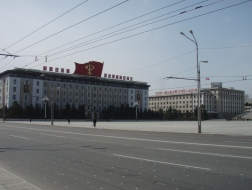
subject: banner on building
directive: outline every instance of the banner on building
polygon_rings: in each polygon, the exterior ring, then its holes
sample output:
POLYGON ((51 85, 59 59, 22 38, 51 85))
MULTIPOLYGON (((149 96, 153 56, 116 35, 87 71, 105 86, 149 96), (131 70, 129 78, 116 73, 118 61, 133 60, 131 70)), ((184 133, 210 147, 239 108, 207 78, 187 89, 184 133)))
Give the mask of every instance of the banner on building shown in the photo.
POLYGON ((29 85, 24 85, 24 93, 29 93, 29 85))
POLYGON ((90 62, 82 64, 78 63, 75 62, 75 66, 76 66, 74 74, 84 75, 93 76, 101 77, 102 72, 104 63, 94 61, 90 61, 90 62))

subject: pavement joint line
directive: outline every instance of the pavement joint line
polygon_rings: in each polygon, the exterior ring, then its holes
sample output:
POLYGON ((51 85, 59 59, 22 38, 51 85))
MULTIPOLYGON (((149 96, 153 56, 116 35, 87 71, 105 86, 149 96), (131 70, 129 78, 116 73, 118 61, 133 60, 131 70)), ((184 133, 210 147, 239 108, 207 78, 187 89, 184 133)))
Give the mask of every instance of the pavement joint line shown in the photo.
MULTIPOLYGON (((41 190, 41 189, 32 184, 25 180, 12 173, 1 167, 0 168, 0 173, 4 173, 10 176, 7 177, 9 177, 20 180, 21 182, 22 184, 26 184, 30 186, 29 189, 33 188, 37 190, 41 190)), ((0 184, 0 187, 3 187, 4 189, 5 190, 10 189, 7 187, 7 188, 4 186, 0 184)), ((10 182, 11 186, 15 185, 12 183, 11 183, 10 182)), ((16 184, 20 184, 20 182, 18 183, 16 184)), ((22 186, 19 187, 22 188, 22 186)), ((6 184, 7 185, 8 187, 8 184, 6 184)))
POLYGON ((150 162, 154 162, 157 163, 170 165, 183 167, 190 168, 205 170, 211 170, 210 168, 206 168, 194 166, 179 164, 166 162, 160 161, 152 160, 141 158, 127 156, 123 155, 113 154, 114 156, 126 158, 138 160, 150 162))
POLYGON ((220 147, 235 148, 248 149, 252 149, 252 147, 242 146, 224 145, 215 144, 211 144, 193 143, 188 142, 172 141, 157 140, 149 139, 142 139, 136 138, 122 137, 112 136, 100 135, 88 134, 78 133, 70 132, 58 131, 50 130, 38 129, 23 127, 13 126, 9 126, 7 127, 19 128, 32 130, 41 131, 53 132, 57 133, 70 134, 86 136, 100 137, 109 138, 122 139, 131 140, 142 141, 157 142, 166 143, 181 144, 192 145, 203 146, 220 147))
POLYGON ((157 149, 170 151, 177 152, 182 152, 196 154, 210 155, 215 156, 228 157, 237 158, 248 159, 252 159, 252 157, 247 157, 239 156, 229 155, 215 154, 209 153, 197 152, 191 151, 177 150, 171 149, 159 148, 157 149))

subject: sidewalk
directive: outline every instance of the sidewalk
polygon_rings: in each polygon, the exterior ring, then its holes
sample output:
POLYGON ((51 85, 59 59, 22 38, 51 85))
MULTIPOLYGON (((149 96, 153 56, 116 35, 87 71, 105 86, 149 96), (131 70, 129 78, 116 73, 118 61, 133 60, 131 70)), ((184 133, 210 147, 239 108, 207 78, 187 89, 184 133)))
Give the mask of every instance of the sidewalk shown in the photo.
MULTIPOLYGON (((98 119, 97 123, 96 128, 104 129, 125 130, 145 131, 162 132, 185 133, 198 133, 198 121, 131 121, 99 121, 98 119)), ((201 122, 201 130, 202 134, 211 134, 232 135, 241 135, 252 136, 252 121, 237 121, 215 120, 207 120, 201 122)), ((74 127, 93 128, 92 121, 88 121, 84 120, 83 121, 77 120, 71 120, 70 124, 65 120, 56 120, 52 123, 56 126, 69 127, 74 127)), ((27 121, 5 121, 7 122, 16 123, 31 124, 46 125, 50 126, 52 121, 34 121, 30 122, 26 120, 27 121)))

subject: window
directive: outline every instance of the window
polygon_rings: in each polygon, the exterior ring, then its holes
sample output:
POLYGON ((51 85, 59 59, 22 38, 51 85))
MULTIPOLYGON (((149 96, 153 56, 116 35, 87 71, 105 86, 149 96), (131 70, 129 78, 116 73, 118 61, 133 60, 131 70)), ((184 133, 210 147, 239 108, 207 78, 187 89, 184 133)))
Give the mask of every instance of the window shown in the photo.
POLYGON ((70 89, 72 89, 72 85, 70 85, 70 89))
POLYGON ((36 93, 39 93, 39 89, 36 89, 36 93))
POLYGON ((39 99, 39 96, 36 96, 36 100, 38 103, 39 99))
POLYGON ((16 79, 14 79, 13 82, 13 84, 16 84, 16 79))
POLYGON ((37 86, 39 86, 39 81, 37 81, 37 86))
POLYGON ((13 92, 16 92, 16 87, 13 87, 13 92))
POLYGON ((13 100, 16 100, 16 95, 13 95, 13 100))

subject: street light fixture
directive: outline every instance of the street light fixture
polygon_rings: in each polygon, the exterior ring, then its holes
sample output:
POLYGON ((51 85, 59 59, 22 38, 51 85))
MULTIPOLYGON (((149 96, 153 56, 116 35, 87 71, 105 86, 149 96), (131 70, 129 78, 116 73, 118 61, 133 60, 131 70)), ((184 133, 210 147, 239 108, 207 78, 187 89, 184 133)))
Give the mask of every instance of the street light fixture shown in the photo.
POLYGON ((46 102, 50 100, 49 99, 46 95, 42 100, 45 102, 45 122, 46 120, 46 102))
POLYGON ((134 104, 136 108, 136 122, 137 120, 137 107, 139 106, 139 102, 137 100, 134 104))
POLYGON ((197 59, 197 82, 198 86, 197 84, 198 88, 198 133, 201 133, 201 115, 200 100, 200 70, 198 58, 198 44, 196 39, 194 35, 192 30, 189 31, 193 37, 193 39, 192 39, 187 36, 182 32, 179 33, 184 36, 188 39, 194 43, 195 43, 196 47, 196 49, 197 55, 196 53, 197 59))

